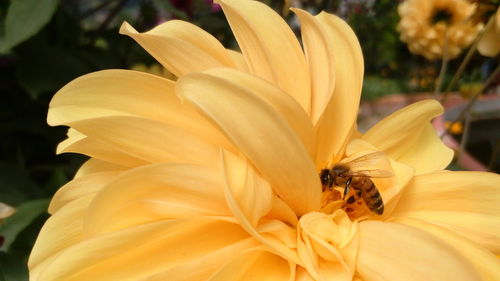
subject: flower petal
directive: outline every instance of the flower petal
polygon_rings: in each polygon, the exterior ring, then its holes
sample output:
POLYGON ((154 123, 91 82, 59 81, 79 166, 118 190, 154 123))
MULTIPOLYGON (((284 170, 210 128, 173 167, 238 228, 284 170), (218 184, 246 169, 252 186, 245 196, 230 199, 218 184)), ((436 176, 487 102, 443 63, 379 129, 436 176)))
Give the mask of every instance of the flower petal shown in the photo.
POLYGON ((374 126, 362 136, 362 139, 370 143, 379 149, 385 151, 389 156, 395 160, 406 164, 415 168, 416 174, 420 174, 443 169, 449 164, 453 157, 453 151, 443 143, 429 122, 430 120, 443 112, 442 106, 436 100, 426 100, 417 102, 394 113, 384 119, 374 126))
POLYGON ((117 165, 128 167, 134 167, 148 164, 148 162, 131 155, 125 151, 118 150, 111 144, 106 143, 93 138, 86 137, 82 139, 75 141, 70 137, 58 145, 57 152, 58 154, 63 153, 68 153, 70 152, 83 154, 91 157, 117 165))
POLYGON ((249 238, 216 250, 198 258, 186 262, 173 267, 165 271, 156 274, 147 278, 147 281, 162 281, 166 280, 171 281, 188 281, 207 280, 215 272, 221 268, 221 266, 239 255, 246 250, 258 246, 258 242, 251 238, 249 238))
POLYGON ((394 222, 400 223, 421 229, 438 237, 453 247, 457 250, 474 265, 476 269, 484 281, 491 281, 500 280, 500 260, 493 254, 485 249, 480 247, 473 242, 463 238, 456 234, 448 230, 442 228, 435 225, 412 219, 406 219, 395 219, 394 222))
POLYGON ((120 177, 108 185, 98 193, 92 202, 87 213, 84 229, 87 236, 92 236, 149 222, 173 218, 180 218, 206 216, 228 216, 230 212, 225 203, 221 173, 219 169, 194 165, 168 164, 156 164, 134 169, 120 177))
POLYGON ((316 280, 341 281, 351 281, 354 274, 356 255, 358 250, 357 229, 357 224, 352 222, 346 213, 342 210, 338 210, 332 214, 328 215, 317 212, 312 212, 305 215, 299 220, 297 249, 300 257, 303 262, 306 269, 316 280))
POLYGON ((356 268, 361 278, 366 281, 417 280, 463 280, 471 281, 482 280, 472 265, 458 252, 444 242, 432 235, 416 228, 393 223, 387 223, 376 221, 364 221, 359 224, 359 248, 356 268))
POLYGON ((82 165, 78 170, 74 177, 75 179, 78 178, 91 174, 95 173, 113 171, 122 171, 126 169, 126 167, 97 159, 93 158, 92 158, 83 163, 82 165))
POLYGON ((244 89, 251 89, 252 93, 253 93, 264 100, 273 107, 273 109, 287 121, 289 125, 300 139, 310 154, 313 154, 313 145, 314 129, 308 116, 296 101, 285 93, 271 84, 257 77, 242 72, 227 68, 215 68, 202 73, 221 81, 221 83, 229 83, 244 89))
POLYGON ((485 56, 491 57, 495 57, 499 54, 500 50, 500 40, 498 39, 500 35, 500 9, 497 8, 497 13, 492 17, 495 17, 491 27, 487 30, 486 30, 479 42, 477 46, 479 53, 485 56))
POLYGON ((248 157, 265 179, 269 181, 277 194, 298 214, 303 214, 310 210, 319 209, 321 190, 321 185, 315 168, 307 151, 293 130, 286 121, 277 111, 250 88, 243 88, 224 80, 215 78, 205 74, 191 74, 182 77, 177 84, 177 91, 179 95, 189 100, 217 124, 236 147, 248 157))
POLYGON ((136 116, 158 121, 182 128, 207 140, 212 140, 227 147, 228 143, 220 132, 213 126, 190 104, 184 103, 175 95, 174 82, 157 76, 135 71, 123 70, 104 70, 82 76, 70 82, 55 94, 51 101, 47 119, 49 124, 53 126, 62 125, 67 125, 72 122, 99 117, 112 116, 136 116))
POLYGON ((225 151, 223 159, 225 169, 226 185, 226 198, 235 202, 238 208, 249 222, 255 228, 263 216, 270 212, 272 205, 273 197, 273 193, 270 185, 250 168, 243 160, 239 161, 232 155, 227 155, 230 153, 225 151))
POLYGON ((331 42, 330 56, 333 56, 335 73, 335 86, 334 91, 320 119, 316 125, 317 133, 317 145, 316 164, 320 167, 329 162, 338 155, 354 127, 357 115, 361 91, 364 68, 363 59, 360 45, 352 29, 341 19, 334 15, 323 12, 316 17, 331 42))
MULTIPOLYGON (((93 196, 86 196, 70 202, 56 212, 46 221, 39 234, 30 256, 28 263, 30 269, 37 267, 45 262, 62 250, 75 244, 81 241, 82 239, 83 218, 86 210, 93 196), (53 242, 57 240, 57 244, 53 242)), ((32 279, 36 280, 32 275, 32 279)))
POLYGON ((114 148, 134 157, 150 163, 165 162, 171 161, 175 162, 212 165, 217 164, 218 148, 213 144, 207 143, 206 140, 192 134, 178 127, 172 126, 156 121, 141 118, 122 116, 110 116, 84 120, 70 123, 69 125, 92 138, 97 139, 101 142, 114 147, 114 148))
MULTIPOLYGON (((140 280, 171 268, 199 258, 225 247, 232 245, 248 238, 247 234, 236 224, 205 218, 200 218, 189 220, 174 220, 155 222, 136 226, 113 232, 84 241, 65 249, 54 258, 46 261, 37 271, 40 273, 37 279, 46 281, 59 280, 104 280, 119 280, 127 281, 140 280)), ((221 265, 226 262, 221 260, 221 265)))
POLYGON ((246 72, 250 72, 247 64, 244 57, 240 52, 232 50, 228 49, 230 50, 226 50, 230 53, 229 54, 233 60, 236 69, 246 72))
POLYGON ((223 267, 223 268, 208 280, 211 281, 225 281, 229 280, 236 281, 265 280, 274 281, 288 281, 294 273, 291 271, 291 267, 286 260, 267 251, 258 246, 257 248, 246 251, 242 253, 223 267))
POLYGON ((306 112, 310 113, 310 83, 304 55, 298 41, 286 22, 269 7, 257 1, 235 0, 221 0, 220 3, 250 69, 251 73, 275 84, 296 99, 306 112))
POLYGON ((325 26, 316 18, 307 12, 301 9, 295 9, 291 8, 299 18, 301 23, 301 27, 302 39, 311 78, 311 86, 312 90, 311 97, 311 121, 316 124, 329 102, 335 86, 335 74, 334 43, 329 33, 325 30, 325 26))
POLYGON ((500 207, 498 203, 500 199, 500 175, 482 172, 456 172, 443 171, 416 176, 405 189, 397 207, 394 211, 393 217, 412 218, 441 226, 469 239, 496 253, 500 253, 500 207))
POLYGON ((171 20, 159 25, 148 32, 139 33, 125 21, 120 28, 120 33, 130 36, 168 70, 178 77, 187 73, 199 71, 214 67, 226 66, 231 67, 235 67, 227 52, 220 42, 207 32, 192 24, 187 22, 176 20, 171 20))
POLYGON ((49 206, 48 210, 50 214, 54 214, 56 212, 61 208, 67 204, 71 202, 80 198, 95 194, 97 192, 104 186, 108 183, 115 179, 122 171, 115 172, 114 170, 110 172, 101 172, 73 179, 69 182, 61 187, 55 194, 52 199, 49 206))
POLYGON ((226 151, 223 151, 222 156, 224 175, 226 183, 225 188, 225 195, 227 203, 233 215, 245 230, 253 237, 265 245, 274 252, 288 260, 297 263, 298 259, 296 252, 291 249, 280 240, 275 237, 259 233, 255 227, 259 219, 264 215, 266 211, 270 211, 270 206, 272 203, 272 194, 269 193, 269 186, 261 180, 252 182, 246 178, 258 179, 258 177, 249 165, 245 161, 226 151), (249 190, 254 193, 254 202, 248 202, 244 202, 242 197, 235 197, 245 191, 245 189, 249 190), (257 211, 252 211, 251 208, 252 203, 255 204, 257 211))

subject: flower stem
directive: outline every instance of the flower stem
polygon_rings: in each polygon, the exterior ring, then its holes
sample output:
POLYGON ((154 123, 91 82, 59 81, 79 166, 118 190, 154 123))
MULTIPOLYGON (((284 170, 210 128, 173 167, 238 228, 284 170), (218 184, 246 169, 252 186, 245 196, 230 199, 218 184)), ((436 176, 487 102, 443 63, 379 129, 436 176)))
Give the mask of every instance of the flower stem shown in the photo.
POLYGON ((459 159, 460 160, 463 155, 463 151, 464 152, 466 148, 466 144, 468 141, 469 137, 470 125, 472 117, 472 110, 467 112, 466 112, 465 116, 464 127, 460 143, 459 149, 457 153, 457 159, 459 159))
POLYGON ((483 92, 495 79, 500 73, 500 65, 498 65, 491 75, 488 78, 483 84, 479 90, 474 94, 467 105, 460 113, 456 119, 455 117, 455 119, 441 136, 441 138, 444 134, 448 134, 455 123, 462 121, 464 118, 468 113, 479 97, 483 92))
POLYGON ((448 40, 447 31, 446 29, 445 34, 443 50, 443 57, 441 66, 437 82, 434 91, 433 96, 436 100, 438 96, 441 91, 441 89, 445 75, 447 71, 448 61, 449 61, 448 56, 448 40))
POLYGON ((444 104, 447 100, 448 96, 450 92, 458 81, 458 80, 468 64, 475 53, 476 49, 477 51, 477 46, 479 42, 485 33, 485 31, 492 27, 494 20, 494 16, 492 16, 483 30, 476 38, 472 45, 469 49, 466 55, 462 61, 459 67, 452 78, 452 79, 448 85, 440 101, 441 104, 444 104))

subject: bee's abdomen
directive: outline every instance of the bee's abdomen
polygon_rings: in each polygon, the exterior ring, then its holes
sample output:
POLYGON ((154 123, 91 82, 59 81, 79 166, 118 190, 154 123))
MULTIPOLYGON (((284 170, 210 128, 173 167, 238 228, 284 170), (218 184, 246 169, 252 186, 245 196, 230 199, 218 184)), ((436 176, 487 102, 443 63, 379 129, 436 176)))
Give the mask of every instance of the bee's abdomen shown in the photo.
POLYGON ((368 184, 367 182, 367 186, 370 185, 364 191, 362 197, 369 209, 373 212, 379 215, 382 215, 384 210, 384 206, 382 198, 379 192, 372 181, 370 179, 368 184))

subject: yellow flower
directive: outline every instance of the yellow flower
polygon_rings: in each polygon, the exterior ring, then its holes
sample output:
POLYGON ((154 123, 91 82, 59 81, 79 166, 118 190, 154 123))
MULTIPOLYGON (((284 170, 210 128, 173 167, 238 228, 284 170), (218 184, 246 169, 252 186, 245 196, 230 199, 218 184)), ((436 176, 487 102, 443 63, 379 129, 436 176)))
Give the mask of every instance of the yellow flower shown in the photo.
POLYGON ((466 0, 407 0, 399 5, 398 10, 401 19, 398 25, 398 30, 400 33, 400 39, 408 44, 408 48, 412 53, 422 55, 431 60, 443 58, 445 52, 449 59, 455 58, 461 53, 462 49, 470 45, 482 28, 482 24, 474 22, 471 18, 476 9, 476 5, 470 3, 466 0))
POLYGON ((15 211, 16 210, 12 207, 2 202, 0 202, 0 222, 2 222, 2 220, 12 215, 15 211))
POLYGON ((29 260, 31 280, 350 280, 499 280, 499 263, 493 253, 499 254, 499 176, 487 173, 441 171, 452 159, 452 153, 438 138, 429 121, 442 112, 442 106, 431 100, 416 103, 389 116, 364 134, 357 133, 355 124, 363 76, 363 58, 356 36, 346 23, 334 15, 322 13, 314 17, 302 10, 294 9, 301 21, 304 50, 284 21, 269 8, 258 2, 242 0, 223 0, 221 4, 243 53, 226 50, 215 38, 193 25, 180 21, 169 21, 148 32, 138 33, 125 23, 121 32, 132 37, 179 79, 175 82, 155 75, 127 70, 108 70, 89 74, 76 79, 60 90, 51 101, 48 117, 49 124, 70 126, 68 137, 58 148, 58 152, 78 152, 92 157, 80 169, 74 178, 56 193, 48 209, 52 215, 43 227, 29 260), (380 157, 366 163, 366 168, 389 172, 393 177, 373 178, 385 205, 384 215, 372 214, 361 201, 345 206, 340 197, 341 187, 322 186, 319 174, 334 165, 375 154, 380 157))
POLYGON ((490 57, 495 57, 499 54, 500 50, 500 9, 497 9, 496 13, 494 16, 494 21, 492 25, 489 29, 485 30, 485 32, 483 36, 479 42, 477 47, 480 54, 490 57))

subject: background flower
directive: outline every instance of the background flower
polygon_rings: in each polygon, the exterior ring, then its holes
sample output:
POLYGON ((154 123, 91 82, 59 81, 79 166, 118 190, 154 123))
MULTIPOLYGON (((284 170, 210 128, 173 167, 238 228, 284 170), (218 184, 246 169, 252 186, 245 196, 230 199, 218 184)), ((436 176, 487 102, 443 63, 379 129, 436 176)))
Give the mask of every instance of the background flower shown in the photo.
POLYGON ((448 58, 452 59, 458 56, 463 48, 467 47, 475 38, 482 27, 482 23, 476 23, 471 19, 477 7, 466 0, 407 0, 399 5, 398 10, 401 19, 398 25, 401 40, 407 43, 409 50, 413 53, 422 55, 431 61, 443 57, 445 52, 448 58))
POLYGON ((500 40, 497 38, 500 38, 500 9, 497 9, 496 13, 492 16, 494 17, 492 25, 488 30, 485 30, 485 33, 481 39, 478 44, 478 50, 482 55, 492 57, 496 57, 500 50, 500 40))

